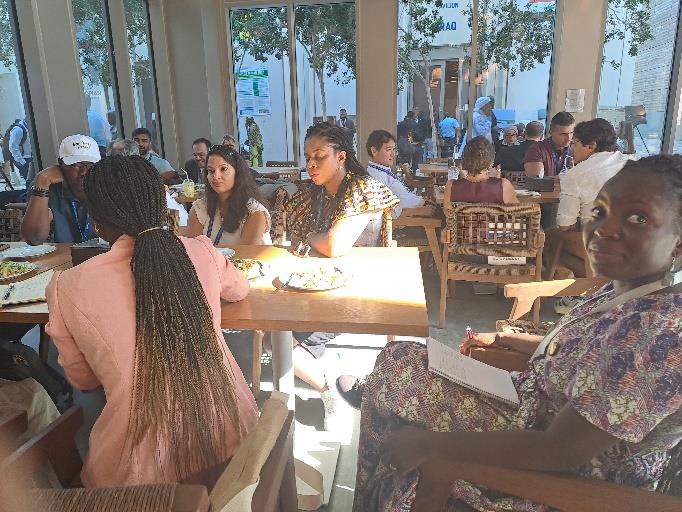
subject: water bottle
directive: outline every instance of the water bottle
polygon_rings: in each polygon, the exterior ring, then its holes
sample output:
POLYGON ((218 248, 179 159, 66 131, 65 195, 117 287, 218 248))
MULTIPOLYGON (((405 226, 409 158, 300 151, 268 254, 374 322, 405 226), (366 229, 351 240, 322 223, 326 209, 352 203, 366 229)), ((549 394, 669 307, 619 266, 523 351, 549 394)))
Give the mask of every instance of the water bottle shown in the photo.
POLYGON ((448 180, 458 180, 459 178, 459 169, 455 166, 454 159, 449 157, 448 162, 448 180))

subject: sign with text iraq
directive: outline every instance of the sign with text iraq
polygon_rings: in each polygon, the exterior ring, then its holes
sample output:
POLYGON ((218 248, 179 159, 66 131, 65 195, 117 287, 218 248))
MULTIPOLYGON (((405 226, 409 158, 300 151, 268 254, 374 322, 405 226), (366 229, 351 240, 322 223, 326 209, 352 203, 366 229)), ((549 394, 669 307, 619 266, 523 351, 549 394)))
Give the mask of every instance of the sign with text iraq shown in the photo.
POLYGON ((433 42, 433 46, 470 44, 471 38, 471 31, 469 24, 468 16, 465 14, 465 10, 469 5, 469 1, 462 1, 454 2, 444 1, 439 11, 443 21, 440 32, 436 36, 433 42))
POLYGON ((243 67, 238 72, 236 89, 238 112, 240 117, 245 116, 259 116, 271 114, 271 101, 269 87, 269 80, 268 71, 265 66, 243 67))

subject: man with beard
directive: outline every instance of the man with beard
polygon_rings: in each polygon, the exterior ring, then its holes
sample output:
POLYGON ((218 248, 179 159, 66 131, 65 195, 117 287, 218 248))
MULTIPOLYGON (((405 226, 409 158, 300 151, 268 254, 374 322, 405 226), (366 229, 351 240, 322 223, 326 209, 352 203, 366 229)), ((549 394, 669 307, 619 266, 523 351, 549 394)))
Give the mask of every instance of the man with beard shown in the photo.
POLYGON ((192 158, 185 163, 184 169, 190 179, 196 183, 205 183, 205 178, 206 156, 212 143, 207 139, 202 137, 195 140, 192 144, 192 158))
POLYGON ((28 192, 29 200, 26 212, 21 225, 21 236, 28 244, 37 245, 49 241, 60 243, 79 243, 96 237, 94 226, 87 209, 83 187, 84 176, 100 158, 100 152, 96 141, 90 137, 82 135, 71 135, 62 141, 59 150, 58 164, 47 168, 37 174, 32 186, 28 192))

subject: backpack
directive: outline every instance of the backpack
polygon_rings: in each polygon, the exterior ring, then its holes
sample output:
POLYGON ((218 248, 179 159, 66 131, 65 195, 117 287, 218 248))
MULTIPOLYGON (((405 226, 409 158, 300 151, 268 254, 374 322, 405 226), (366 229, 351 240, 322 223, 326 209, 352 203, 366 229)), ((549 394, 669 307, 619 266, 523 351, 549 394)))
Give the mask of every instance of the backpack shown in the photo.
POLYGON ((14 381, 18 381, 28 378, 32 378, 39 382, 61 412, 69 408, 73 403, 73 389, 66 379, 53 368, 41 360, 35 350, 19 342, 0 340, 0 378, 14 381))
POLYGON ((2 156, 4 161, 10 161, 12 157, 9 147, 10 141, 10 134, 13 128, 20 127, 22 131, 22 137, 19 145, 23 153, 24 148, 23 147, 28 135, 26 128, 22 124, 21 120, 17 119, 9 126, 5 133, 3 137, 2 148, 2 156))

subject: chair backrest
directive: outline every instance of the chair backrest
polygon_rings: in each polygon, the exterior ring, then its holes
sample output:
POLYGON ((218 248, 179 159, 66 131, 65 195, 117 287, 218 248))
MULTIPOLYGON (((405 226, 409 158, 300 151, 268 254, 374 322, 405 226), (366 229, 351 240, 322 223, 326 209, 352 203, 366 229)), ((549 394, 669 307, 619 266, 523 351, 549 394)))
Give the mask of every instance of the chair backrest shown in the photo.
POLYGON ((294 161, 267 161, 265 164, 266 167, 298 167, 298 162, 294 161))
POLYGON ((21 209, 9 208, 8 209, 0 210, 0 241, 20 241, 20 228, 24 213, 21 209))
POLYGON ((526 180, 526 176, 525 171, 510 171, 502 170, 502 176, 511 182, 515 188, 524 188, 526 180))
POLYGON ((181 235, 180 219, 178 210, 172 209, 167 209, 167 221, 168 225, 171 229, 176 235, 181 235))
POLYGON ((270 399, 265 402, 258 422, 242 442, 225 470, 216 483, 210 494, 213 512, 243 512, 255 510, 252 505, 257 488, 263 487, 263 491, 276 497, 281 486, 284 469, 276 471, 272 469, 286 467, 293 456, 291 444, 289 442, 294 415, 288 411, 286 403, 278 399, 270 399), (282 450, 282 444, 287 445, 282 450))
POLYGON ((456 254, 494 256, 535 257, 544 244, 544 235, 540 227, 540 209, 538 204, 513 204, 509 205, 493 204, 450 203, 445 209, 446 222, 445 241, 449 248, 449 252, 456 254))

